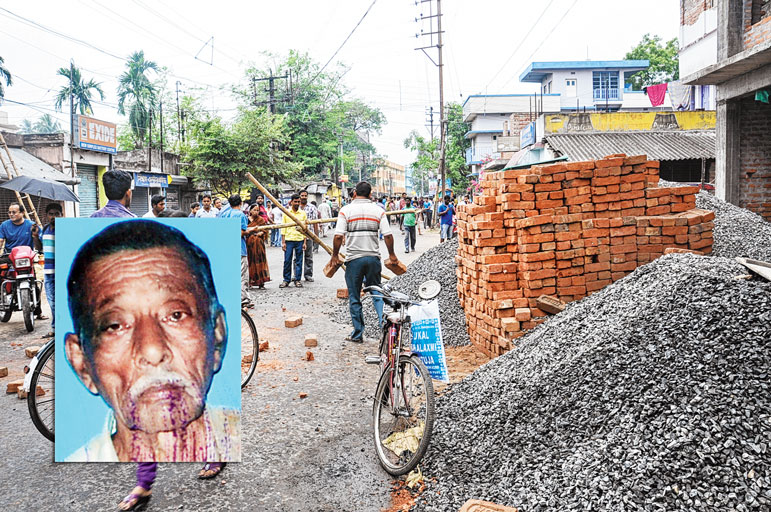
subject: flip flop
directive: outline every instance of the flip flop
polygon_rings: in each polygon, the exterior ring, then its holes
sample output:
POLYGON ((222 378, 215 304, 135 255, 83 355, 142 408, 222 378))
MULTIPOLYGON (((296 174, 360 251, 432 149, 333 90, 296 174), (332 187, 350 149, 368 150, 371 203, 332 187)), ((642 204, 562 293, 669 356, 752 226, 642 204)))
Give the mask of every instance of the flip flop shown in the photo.
POLYGON ((131 493, 122 500, 121 503, 131 504, 129 508, 123 509, 119 507, 119 510, 123 510, 130 511, 138 510, 144 506, 148 503, 152 495, 151 494, 145 495, 140 495, 133 493, 131 493))
POLYGON ((198 478, 201 479, 211 479, 216 477, 221 472, 225 465, 225 463, 211 462, 207 462, 199 473, 198 478), (214 473, 210 475, 204 475, 203 473, 208 471, 213 471, 214 473))
POLYGON ((46 335, 41 336, 41 339, 51 338, 55 336, 55 333, 52 331, 49 332, 45 334, 46 335))

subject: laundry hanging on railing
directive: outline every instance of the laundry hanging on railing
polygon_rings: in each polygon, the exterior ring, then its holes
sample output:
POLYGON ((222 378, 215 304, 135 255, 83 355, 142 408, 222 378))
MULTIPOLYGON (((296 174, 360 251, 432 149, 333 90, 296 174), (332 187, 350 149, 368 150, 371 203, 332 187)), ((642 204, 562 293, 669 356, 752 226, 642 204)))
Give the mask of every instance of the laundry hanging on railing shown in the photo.
POLYGON ((652 106, 661 106, 664 102, 668 86, 667 82, 666 83, 660 84, 649 86, 644 88, 645 92, 648 96, 652 106))
POLYGON ((673 110, 692 110, 692 91, 693 87, 689 85, 685 85, 681 82, 669 82, 667 92, 668 90, 673 110))

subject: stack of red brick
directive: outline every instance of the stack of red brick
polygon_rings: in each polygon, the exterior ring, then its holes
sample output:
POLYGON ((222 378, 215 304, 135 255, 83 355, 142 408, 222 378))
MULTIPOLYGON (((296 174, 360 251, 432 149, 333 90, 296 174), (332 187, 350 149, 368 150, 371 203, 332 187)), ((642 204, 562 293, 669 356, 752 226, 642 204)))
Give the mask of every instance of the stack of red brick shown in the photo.
POLYGON ((483 193, 470 204, 458 207, 458 293, 466 314, 471 342, 490 356, 498 355, 512 348, 512 340, 538 324, 546 315, 536 304, 540 295, 555 296, 566 302, 581 298, 609 284, 662 254, 667 247, 711 252, 714 213, 694 208, 697 187, 657 188, 659 163, 640 156, 614 155, 598 161, 560 163, 523 169, 487 173, 482 182, 483 193))

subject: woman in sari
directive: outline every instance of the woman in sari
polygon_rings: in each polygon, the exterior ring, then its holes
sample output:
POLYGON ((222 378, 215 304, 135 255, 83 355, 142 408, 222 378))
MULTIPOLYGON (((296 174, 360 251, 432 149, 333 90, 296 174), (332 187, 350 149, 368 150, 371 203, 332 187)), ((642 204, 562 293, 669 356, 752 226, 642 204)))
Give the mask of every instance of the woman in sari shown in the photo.
POLYGON ((266 220, 260 213, 259 205, 255 204, 249 211, 249 222, 248 227, 250 232, 246 239, 250 286, 263 289, 266 282, 270 281, 265 245, 266 238, 270 230, 265 230, 257 231, 252 229, 268 224, 266 220))

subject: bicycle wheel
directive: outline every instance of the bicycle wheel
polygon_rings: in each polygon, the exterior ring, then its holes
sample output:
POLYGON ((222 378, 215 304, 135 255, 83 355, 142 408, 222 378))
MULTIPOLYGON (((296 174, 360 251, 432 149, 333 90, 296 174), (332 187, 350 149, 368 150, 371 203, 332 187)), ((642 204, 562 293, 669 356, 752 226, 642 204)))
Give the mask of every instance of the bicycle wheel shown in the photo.
POLYGON ((406 475, 417 466, 427 449, 431 437, 435 414, 433 384, 425 366, 417 356, 400 356, 398 370, 388 369, 381 375, 376 392, 373 411, 375 447, 382 467, 392 476, 406 475))
POLYGON ((241 389, 245 387, 254 374, 259 357, 259 344, 257 331, 254 323, 247 311, 243 308, 241 311, 241 389))
POLYGON ((49 342, 40 353, 37 364, 30 381, 30 390, 27 397, 28 408, 32 420, 38 431, 51 441, 54 441, 54 361, 54 342, 49 342))

